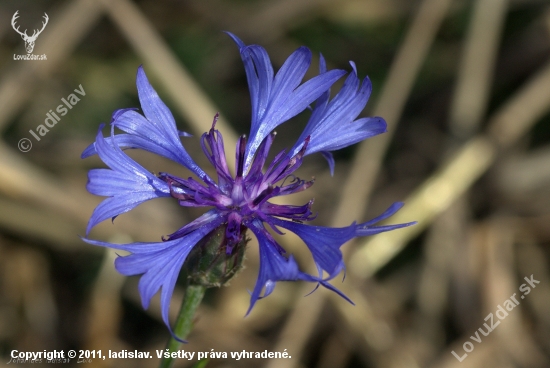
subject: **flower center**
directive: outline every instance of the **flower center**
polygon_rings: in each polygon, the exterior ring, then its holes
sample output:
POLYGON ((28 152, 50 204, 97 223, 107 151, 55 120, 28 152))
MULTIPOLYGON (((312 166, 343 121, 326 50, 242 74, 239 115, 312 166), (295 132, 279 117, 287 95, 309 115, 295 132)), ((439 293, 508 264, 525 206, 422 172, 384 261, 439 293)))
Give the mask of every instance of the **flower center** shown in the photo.
MULTIPOLYGON (((313 220, 314 216, 311 211, 312 200, 303 206, 279 205, 268 202, 272 197, 291 194, 308 189, 314 181, 304 181, 292 175, 300 166, 310 138, 305 139, 299 152, 291 156, 284 151, 280 152, 264 172, 264 167, 275 133, 268 135, 257 149, 254 158, 249 166, 245 167, 247 148, 246 136, 241 136, 236 145, 236 173, 234 178, 228 170, 222 136, 215 128, 216 118, 211 130, 202 136, 201 143, 204 153, 214 167, 218 177, 216 182, 204 173, 199 182, 192 178, 184 179, 161 172, 158 177, 168 183, 171 196, 178 199, 180 205, 191 207, 212 207, 221 215, 226 217, 225 243, 228 254, 233 251, 234 246, 242 241, 242 229, 257 219, 269 224, 277 231, 271 220, 272 217, 286 218, 298 222, 313 220), (280 181, 282 185, 274 185, 280 181)), ((168 240, 185 234, 187 230, 177 232, 169 236, 168 240)))

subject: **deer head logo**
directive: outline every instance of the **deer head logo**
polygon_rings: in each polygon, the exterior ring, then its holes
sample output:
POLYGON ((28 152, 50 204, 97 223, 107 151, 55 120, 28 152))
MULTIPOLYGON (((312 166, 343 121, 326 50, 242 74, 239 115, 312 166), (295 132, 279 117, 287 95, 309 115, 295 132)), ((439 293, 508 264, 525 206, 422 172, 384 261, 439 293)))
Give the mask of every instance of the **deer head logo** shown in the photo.
POLYGON ((21 35, 25 43, 25 47, 28 54, 32 53, 35 45, 35 42, 37 38, 47 25, 49 18, 45 12, 44 16, 45 21, 43 23, 42 29, 38 30, 34 30, 33 34, 30 36, 27 35, 26 28, 24 32, 19 31, 19 25, 16 29, 16 20, 19 16, 17 10, 12 18, 11 23, 14 30, 21 35))

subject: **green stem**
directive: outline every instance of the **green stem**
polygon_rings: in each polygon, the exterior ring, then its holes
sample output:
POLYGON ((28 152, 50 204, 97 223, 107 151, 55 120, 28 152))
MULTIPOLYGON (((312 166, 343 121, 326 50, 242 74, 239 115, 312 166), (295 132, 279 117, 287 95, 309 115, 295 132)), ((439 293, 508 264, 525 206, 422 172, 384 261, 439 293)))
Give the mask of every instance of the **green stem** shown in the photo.
MULTIPOLYGON (((185 291, 185 293, 181 308, 173 330, 174 334, 181 339, 185 339, 190 332, 192 328, 193 321, 196 310, 203 298, 206 289, 204 286, 194 285, 188 285, 185 291)), ((171 337, 166 347, 167 350, 170 354, 179 350, 181 343, 172 337, 171 337)), ((164 357, 161 362, 160 368, 168 368, 172 366, 174 362, 174 358, 168 358, 164 357)))

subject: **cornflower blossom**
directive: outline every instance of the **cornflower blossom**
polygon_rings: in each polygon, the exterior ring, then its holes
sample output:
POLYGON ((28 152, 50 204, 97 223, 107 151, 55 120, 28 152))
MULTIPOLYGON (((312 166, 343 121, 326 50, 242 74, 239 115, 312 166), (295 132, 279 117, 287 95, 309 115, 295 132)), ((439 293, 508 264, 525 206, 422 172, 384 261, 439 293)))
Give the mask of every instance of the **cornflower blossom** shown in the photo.
POLYGON ((325 60, 320 56, 320 74, 305 82, 301 82, 312 60, 309 48, 301 47, 291 54, 275 75, 266 50, 258 45, 246 45, 237 37, 228 33, 238 46, 245 69, 252 103, 251 129, 248 138, 242 135, 236 144, 236 166, 234 177, 228 168, 222 136, 216 128, 216 117, 209 132, 203 134, 201 140, 202 149, 218 175, 216 181, 198 166, 182 145, 180 137, 189 135, 177 130, 174 117, 150 84, 142 67, 137 71, 137 88, 143 116, 133 108, 114 111, 112 116, 110 137, 104 138, 100 128, 95 141, 82 154, 83 159, 96 153, 109 169, 90 169, 87 190, 95 195, 108 197, 97 206, 88 223, 86 237, 94 226, 103 221, 129 211, 145 201, 162 197, 173 197, 184 207, 210 207, 204 214, 158 242, 115 244, 84 238, 87 243, 131 252, 116 259, 115 268, 123 275, 140 275, 139 290, 143 306, 147 310, 152 297, 160 290, 162 319, 171 331, 168 315, 170 302, 180 270, 193 248, 210 233, 223 226, 225 231, 220 249, 228 256, 234 255, 249 229, 258 240, 260 264, 258 277, 251 296, 247 315, 259 299, 270 295, 278 281, 309 281, 334 291, 349 301, 349 299, 328 282, 344 269, 341 245, 356 237, 372 235, 408 226, 414 223, 378 226, 374 224, 391 216, 403 205, 395 202, 383 214, 369 221, 340 228, 306 225, 314 216, 311 211, 313 200, 301 206, 273 204, 270 199, 303 191, 312 185, 314 180, 304 181, 293 175, 307 155, 319 152, 327 159, 332 173, 335 162, 330 153, 386 131, 386 122, 380 117, 357 118, 366 105, 372 87, 368 77, 360 82, 354 62, 350 62, 352 69, 339 92, 330 100, 330 87, 347 72, 340 70, 326 70, 325 60), (312 110, 308 123, 294 146, 277 154, 265 170, 267 156, 275 137, 275 128, 308 108, 312 110), (168 173, 153 174, 124 153, 123 148, 143 149, 179 163, 196 176, 185 179, 168 173), (268 230, 281 234, 286 230, 297 234, 309 249, 318 270, 318 276, 300 271, 297 261, 279 245, 268 230), (115 127, 126 133, 114 134, 115 127))

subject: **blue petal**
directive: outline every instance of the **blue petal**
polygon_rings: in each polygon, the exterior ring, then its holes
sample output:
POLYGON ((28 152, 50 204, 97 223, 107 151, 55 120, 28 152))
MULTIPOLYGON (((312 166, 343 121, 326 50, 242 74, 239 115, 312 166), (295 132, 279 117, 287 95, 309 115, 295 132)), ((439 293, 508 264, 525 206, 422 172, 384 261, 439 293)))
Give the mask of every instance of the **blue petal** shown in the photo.
MULTIPOLYGON (((219 220, 218 219, 221 215, 217 209, 211 209, 190 223, 186 224, 175 232, 167 236, 168 239, 181 238, 179 237, 185 236, 203 226, 206 226, 208 223, 219 220)), ((167 240, 166 238, 162 240, 167 240)))
MULTIPOLYGON (((138 69, 136 81, 141 107, 146 117, 131 109, 124 109, 118 110, 113 113, 111 124, 129 134, 120 134, 114 136, 114 142, 121 148, 139 148, 163 156, 181 164, 201 178, 207 177, 204 172, 188 154, 181 143, 180 136, 187 136, 188 134, 177 130, 174 118, 170 111, 160 98, 149 82, 141 65, 138 69)), ((83 158, 96 153, 97 147, 93 145, 86 148, 82 154, 83 158)), ((112 138, 107 138, 110 143, 112 138)))
POLYGON ((355 226, 356 230, 356 236, 370 236, 389 231, 410 226, 414 225, 417 223, 416 221, 405 223, 389 225, 373 226, 375 224, 388 218, 397 212, 397 211, 405 205, 401 202, 395 202, 383 213, 373 219, 355 226))
MULTIPOLYGON (((259 125, 259 122, 264 115, 270 101, 271 96, 274 73, 269 57, 266 51, 263 47, 255 45, 251 45, 240 50, 242 58, 245 59, 250 58, 254 67, 254 74, 250 78, 256 78, 258 82, 253 82, 258 88, 255 92, 256 95, 251 98, 254 103, 255 108, 253 112, 251 129, 253 129, 259 125)), ((246 70, 248 76, 250 70, 246 70)))
POLYGON ((260 221, 256 219, 249 223, 248 226, 258 239, 260 254, 260 268, 255 287, 251 294, 251 299, 249 308, 247 314, 251 311, 257 300, 265 297, 272 293, 277 281, 293 281, 300 280, 314 282, 327 288, 335 292, 351 303, 354 304, 344 294, 327 282, 328 279, 322 279, 322 275, 316 277, 300 271, 296 262, 292 255, 287 258, 283 255, 284 251, 275 241, 269 233, 265 229, 260 221), (262 296, 262 289, 264 292, 262 296))
POLYGON ((340 248, 344 243, 356 236, 356 224, 350 226, 341 228, 333 228, 318 226, 312 226, 299 223, 272 218, 273 224, 288 229, 300 237, 308 247, 311 252, 315 262, 319 266, 330 275, 329 279, 334 278, 343 269, 344 265, 342 255, 340 248))
POLYGON ((404 202, 395 202, 385 211, 380 215, 371 220, 361 224, 361 226, 369 226, 373 225, 390 217, 393 215, 404 206, 404 202))
POLYGON ((355 66, 352 62, 353 71, 347 78, 341 90, 331 101, 327 103, 328 97, 326 93, 319 98, 306 127, 289 154, 297 152, 303 141, 309 136, 310 141, 306 151, 306 155, 318 152, 338 150, 359 142, 363 140, 386 131, 386 122, 380 117, 356 119, 364 108, 372 90, 372 84, 367 76, 361 86, 357 74, 355 66))
POLYGON ((255 287, 251 295, 250 305, 247 314, 251 311, 257 300, 269 295, 273 290, 277 281, 294 281, 300 279, 311 281, 317 281, 312 276, 302 273, 299 269, 295 260, 291 255, 288 259, 279 252, 280 247, 274 240, 259 221, 255 220, 250 226, 250 230, 254 233, 257 238, 259 243, 260 263, 260 267, 258 276, 255 287), (265 286, 264 295, 261 294, 265 286))
MULTIPOLYGON (((280 106, 286 102, 289 96, 300 84, 308 69, 311 62, 311 51, 307 48, 303 46, 292 53, 286 60, 274 78, 272 91, 270 95, 269 107, 272 109, 280 109, 280 106)), ((276 112, 270 119, 276 119, 277 117, 276 112)), ((295 114, 290 113, 291 117, 297 114, 299 112, 293 113, 295 114)), ((300 112, 310 104, 306 104, 300 112)), ((280 119, 284 119, 284 115, 280 119)))
POLYGON ((128 251, 133 253, 127 256, 120 257, 115 260, 115 267, 122 274, 127 276, 143 274, 139 283, 139 287, 143 308, 147 309, 153 296, 161 289, 161 312, 163 320, 174 337, 169 320, 169 312, 170 302, 181 267, 192 248, 205 236, 224 222, 224 216, 219 216, 214 220, 205 224, 183 237, 165 242, 154 243, 145 243, 115 244, 87 239, 82 239, 89 244, 128 251))
MULTIPOLYGON (((280 94, 279 91, 272 91, 272 96, 278 96, 277 100, 270 102, 268 109, 260 121, 251 129, 250 138, 247 144, 246 168, 248 168, 258 147, 266 136, 272 132, 276 127, 295 116, 304 110, 342 76, 345 72, 341 70, 331 70, 321 75, 314 77, 298 87, 292 92, 288 91, 288 86, 294 84, 288 84, 280 83, 280 87, 285 88, 284 94, 280 94)), ((288 76, 296 77, 296 75, 291 73, 287 73, 288 76)), ((295 62, 299 60, 296 57, 295 62)))
POLYGON ((312 103, 333 84, 345 74, 345 70, 330 70, 330 71, 315 77, 309 80, 296 89, 281 105, 285 104, 283 110, 280 105, 279 108, 283 111, 278 111, 276 116, 281 115, 279 119, 283 122, 293 117, 304 110, 306 108, 312 103))
POLYGON ((334 174, 334 170, 335 164, 334 158, 331 152, 325 151, 321 151, 321 153, 328 163, 331 176, 335 175, 334 174))
POLYGON ((392 205, 382 214, 374 219, 361 224, 354 223, 347 227, 335 228, 307 225, 300 223, 282 220, 274 217, 270 218, 271 223, 289 230, 299 236, 306 244, 310 250, 316 264, 329 274, 328 279, 332 279, 343 269, 344 265, 340 248, 346 242, 356 237, 373 235, 384 232, 413 225, 417 222, 379 226, 371 226, 395 214, 403 205, 400 201, 392 205))
POLYGON ((96 207, 89 221, 86 232, 87 235, 93 227, 106 219, 115 217, 132 209, 147 200, 160 197, 170 197, 170 192, 168 184, 159 179, 129 157, 118 147, 110 144, 105 140, 101 132, 103 124, 98 131, 95 143, 99 156, 105 164, 112 169, 97 169, 89 171, 89 179, 87 188, 90 193, 97 195, 111 197, 106 199, 96 207))
MULTIPOLYGON (((320 120, 330 98, 330 87, 315 101, 315 109, 313 109, 312 115, 309 120, 314 121, 320 120)), ((322 74, 326 72, 326 62, 322 54, 320 54, 319 67, 319 74, 322 74)), ((307 134, 302 134, 304 140, 307 134)))
POLYGON ((321 74, 301 84, 303 78, 311 62, 311 51, 305 47, 301 47, 291 54, 274 77, 272 65, 268 55, 263 47, 255 45, 247 46, 235 35, 228 33, 239 47, 247 76, 252 104, 252 121, 245 161, 246 171, 250 166, 255 154, 262 141, 278 126, 303 111, 313 102, 326 92, 334 82, 346 73, 342 70, 332 70, 321 74))
POLYGON ((335 151, 352 145, 379 134, 387 132, 387 125, 384 119, 377 117, 372 118, 362 118, 346 125, 340 125, 329 130, 321 131, 322 130, 315 131, 311 136, 311 141, 307 148, 305 155, 325 151, 335 151))
POLYGON ((264 49, 256 45, 254 49, 250 49, 236 36, 230 32, 226 32, 235 42, 238 45, 242 60, 243 61, 247 78, 251 100, 252 108, 252 123, 255 124, 259 116, 263 114, 267 105, 268 95, 271 89, 267 84, 272 82, 273 76, 273 70, 267 54, 264 49), (258 54, 256 57, 265 62, 258 62, 258 69, 257 71, 254 65, 253 58, 253 54, 258 54), (260 79, 262 82, 262 88, 260 88, 260 79), (264 54, 263 56, 259 54, 264 54))
POLYGON ((141 135, 146 138, 150 138, 154 143, 173 152, 177 159, 177 161, 202 178, 206 175, 202 169, 196 164, 183 147, 180 140, 180 132, 177 130, 174 118, 170 111, 160 98, 149 82, 142 66, 139 66, 137 76, 137 86, 141 107, 148 121, 152 123, 147 125, 141 124, 137 126, 133 127, 132 121, 115 121, 116 126, 124 130, 125 126, 132 130, 134 134, 141 135))
MULTIPOLYGON (((183 165, 184 160, 183 160, 178 152, 174 152, 171 147, 164 144, 162 142, 152 141, 151 136, 147 137, 133 134, 118 134, 113 136, 114 141, 117 146, 123 149, 142 149, 168 158, 183 165)), ((84 150, 81 156, 82 158, 86 158, 97 153, 95 143, 93 143, 84 150)), ((111 137, 107 137, 106 140, 110 145, 113 141, 111 137)), ((143 120, 146 120, 142 117, 143 120)))
POLYGON ((160 194, 156 192, 141 192, 143 193, 133 192, 129 191, 121 192, 119 195, 108 198, 104 200, 94 209, 87 226, 86 235, 88 235, 92 228, 104 220, 111 218, 113 219, 119 215, 127 212, 136 207, 140 204, 151 199, 157 198, 170 195, 160 194))

